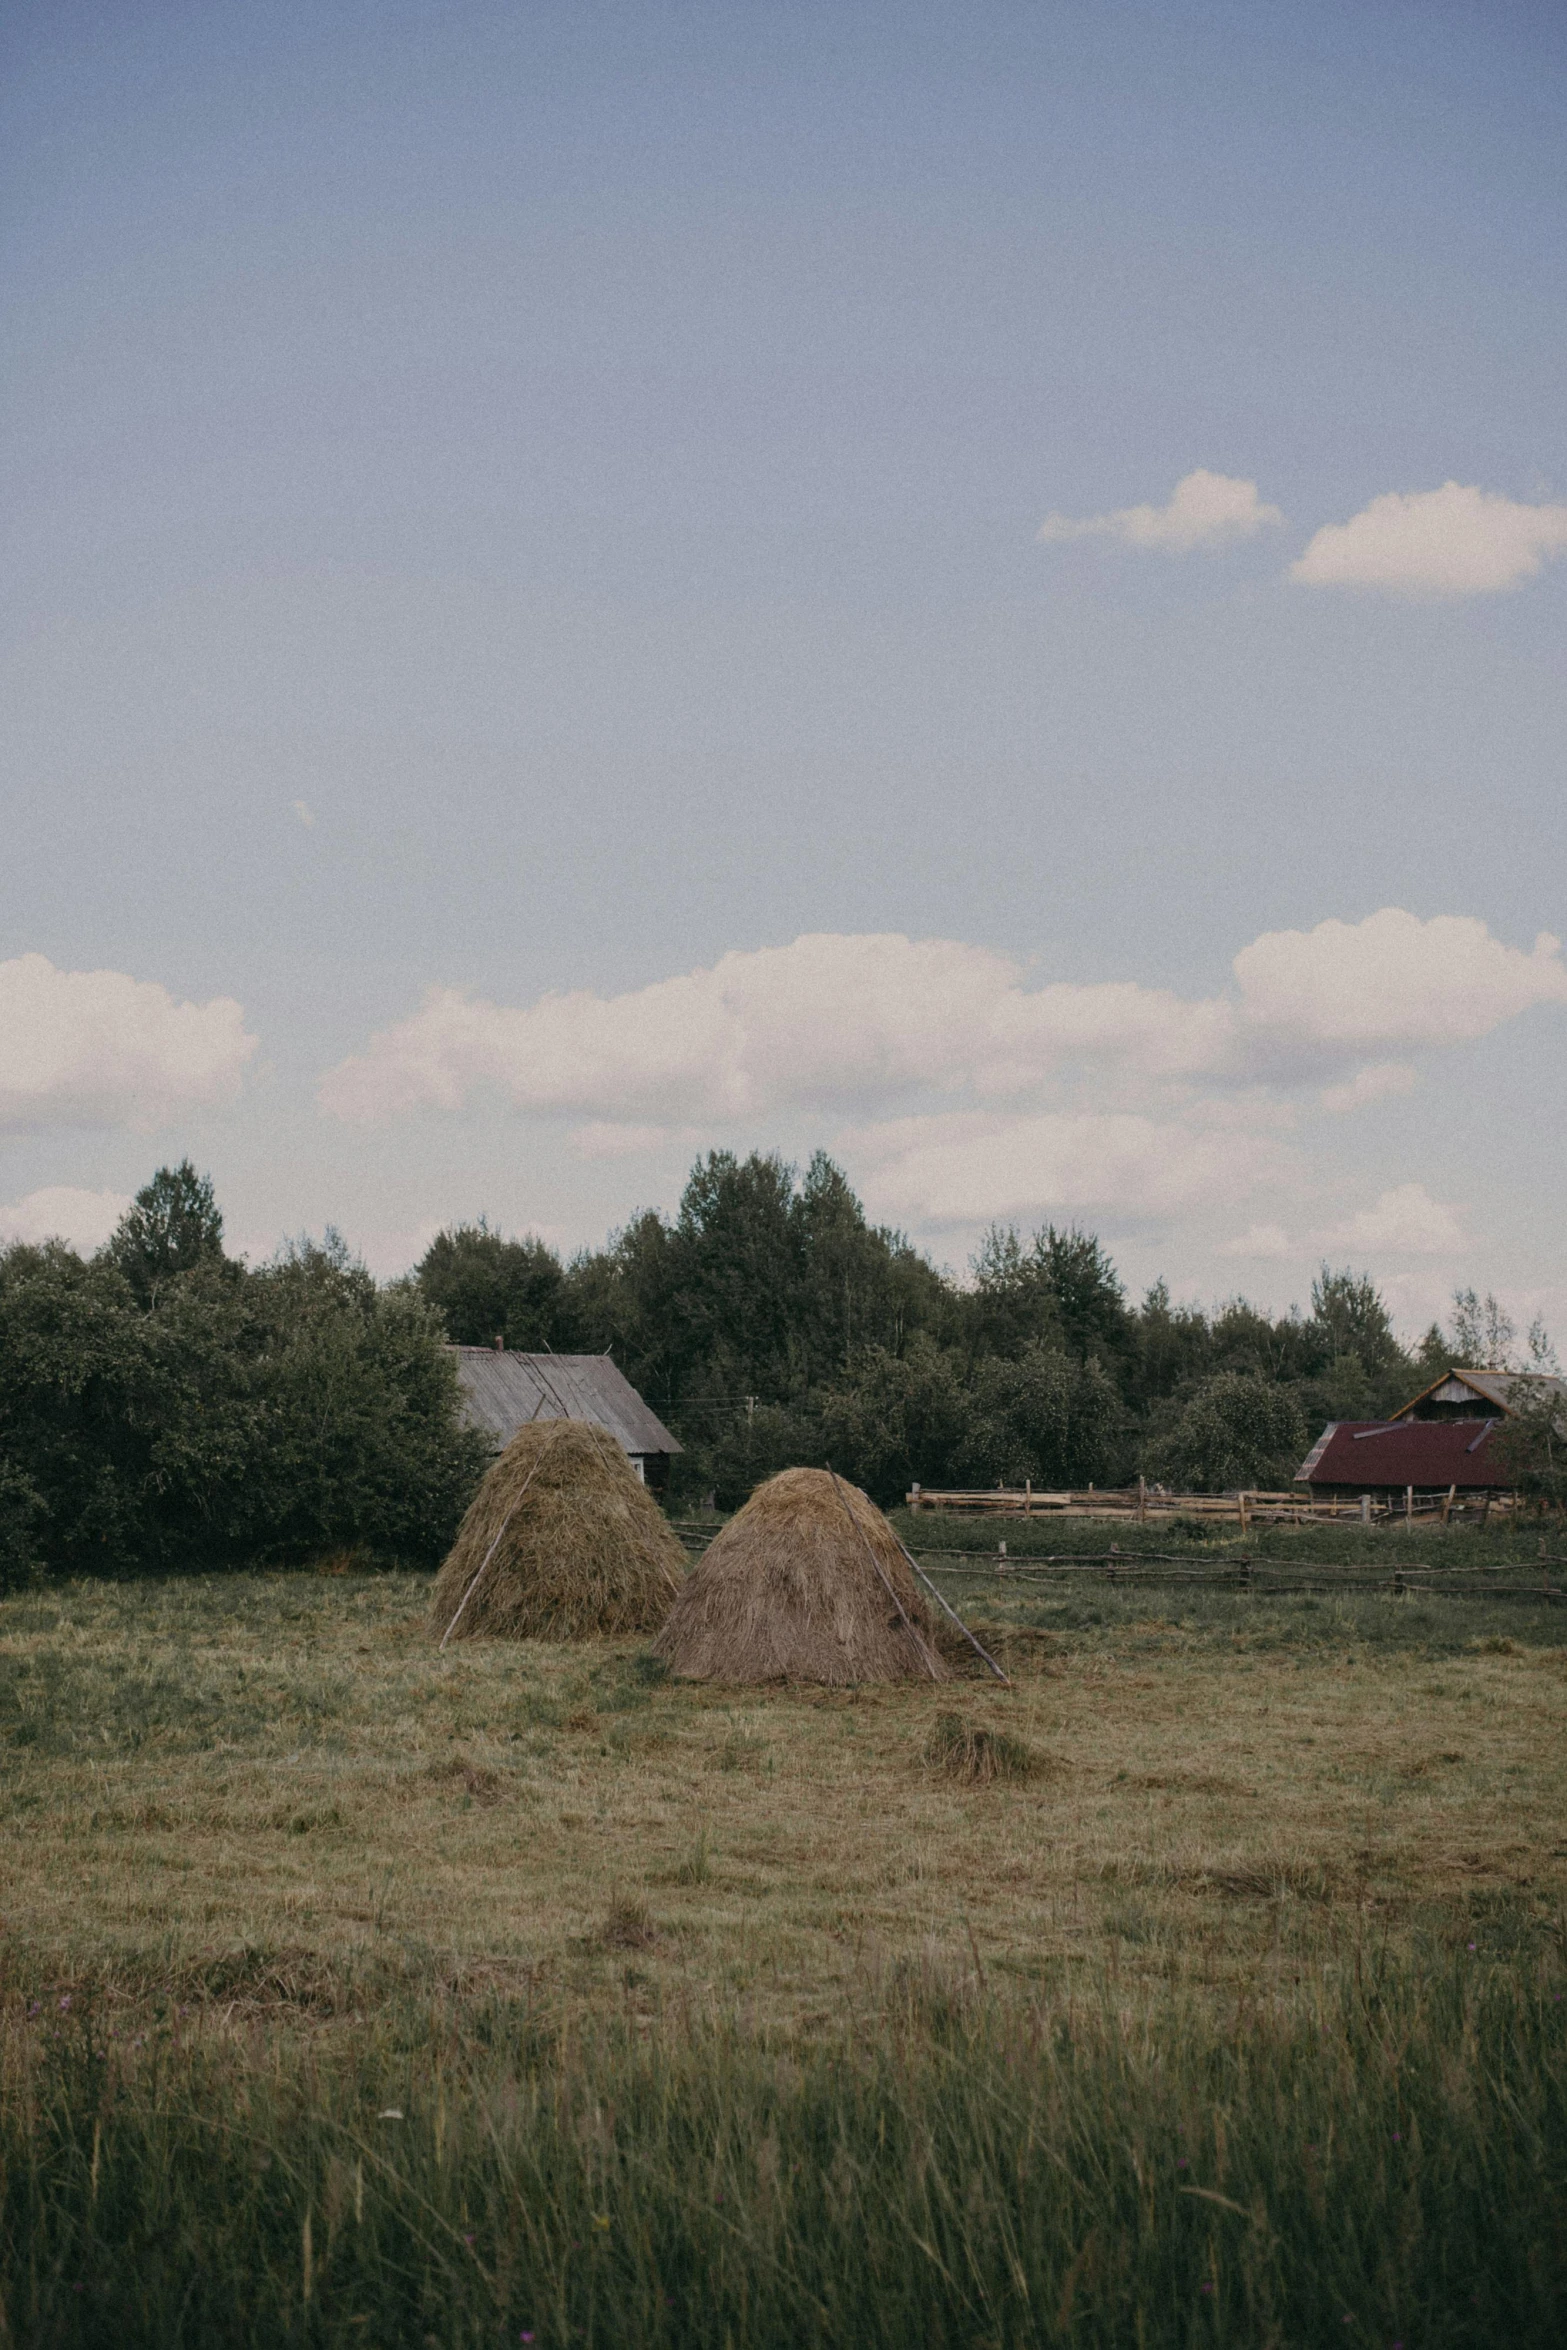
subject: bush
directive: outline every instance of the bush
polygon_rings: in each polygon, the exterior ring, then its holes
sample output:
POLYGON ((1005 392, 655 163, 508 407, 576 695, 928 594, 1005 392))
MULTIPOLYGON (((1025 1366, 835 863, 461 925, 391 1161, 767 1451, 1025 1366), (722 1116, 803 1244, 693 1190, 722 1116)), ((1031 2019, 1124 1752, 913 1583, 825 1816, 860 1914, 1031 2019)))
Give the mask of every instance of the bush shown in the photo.
POLYGON ((1148 1473, 1180 1491, 1219 1492, 1245 1487, 1276 1489, 1290 1483, 1307 1447, 1307 1431, 1299 1406, 1288 1389, 1243 1373, 1225 1372, 1200 1384, 1185 1400, 1164 1433, 1149 1445, 1146 1462, 1148 1473))
POLYGON ((209 1249, 172 1270, 139 1247, 128 1273, 114 1244, 89 1264, 59 1242, 0 1251, 0 1574, 7 1580, 99 1569, 118 1573, 306 1557, 329 1547, 355 1545, 381 1561, 432 1565, 446 1548, 482 1466, 481 1447, 459 1424, 456 1374, 433 1313, 408 1292, 381 1292, 338 1242, 297 1248, 252 1274, 209 1249))

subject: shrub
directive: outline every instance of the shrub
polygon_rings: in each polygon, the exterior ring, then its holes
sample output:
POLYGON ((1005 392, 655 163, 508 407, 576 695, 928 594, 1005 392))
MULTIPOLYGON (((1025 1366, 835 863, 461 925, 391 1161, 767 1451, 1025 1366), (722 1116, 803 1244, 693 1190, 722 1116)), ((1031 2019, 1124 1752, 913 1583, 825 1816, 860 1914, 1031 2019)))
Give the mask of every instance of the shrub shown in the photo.
POLYGON ((115 1244, 89 1264, 59 1242, 0 1251, 0 1572, 11 1582, 40 1574, 217 1566, 258 1558, 289 1562, 332 1548, 358 1547, 386 1563, 433 1564, 448 1544, 482 1466, 478 1442, 460 1426, 455 1372, 433 1313, 408 1292, 381 1292, 338 1242, 290 1249, 274 1264, 251 1274, 207 1248, 189 1265, 131 1280, 115 1244))
POLYGON ((1204 1382, 1190 1394, 1163 1435, 1150 1445, 1146 1463, 1149 1473, 1181 1491, 1222 1491, 1251 1486, 1273 1489, 1290 1483, 1307 1447, 1307 1430, 1298 1404, 1288 1389, 1244 1373, 1226 1372, 1204 1382))

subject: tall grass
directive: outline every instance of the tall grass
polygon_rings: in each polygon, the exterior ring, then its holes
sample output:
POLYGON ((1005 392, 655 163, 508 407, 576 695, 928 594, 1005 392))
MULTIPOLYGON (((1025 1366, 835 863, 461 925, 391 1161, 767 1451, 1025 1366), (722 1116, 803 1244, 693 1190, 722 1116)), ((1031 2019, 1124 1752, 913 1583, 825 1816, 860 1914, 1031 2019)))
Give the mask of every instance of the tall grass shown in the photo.
POLYGON ((1289 2013, 1262 1999, 1218 2025, 1203 2011, 1119 2014, 1110 2000, 1005 2014, 974 1979, 915 1968, 894 1981, 879 2023, 784 2052, 735 2027, 633 2022, 564 2037, 519 2005, 411 2007, 312 2038, 293 2028, 235 2041, 175 2016, 130 2048, 89 2012, 52 2005, 9 2028, 0 2115, 0 2340, 32 2346, 415 2344, 788 2347, 1177 2345, 1554 2346, 1567 2336, 1567 2015, 1556 1982, 1461 1953, 1418 1974, 1359 1963, 1289 2013))

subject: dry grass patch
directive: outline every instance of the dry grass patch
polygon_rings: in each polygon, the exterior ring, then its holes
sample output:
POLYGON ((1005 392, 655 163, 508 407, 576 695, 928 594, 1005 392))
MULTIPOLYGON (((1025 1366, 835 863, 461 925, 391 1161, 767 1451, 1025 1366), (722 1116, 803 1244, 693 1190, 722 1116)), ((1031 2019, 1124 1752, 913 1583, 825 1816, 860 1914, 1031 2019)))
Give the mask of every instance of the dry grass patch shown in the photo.
POLYGON ((242 2016, 251 2000, 329 2019, 404 1988, 470 1981, 521 1983, 553 2013, 620 2012, 622 1963, 598 1932, 615 1900, 665 1899, 679 1921, 637 1956, 649 2009, 745 2010, 785 2037, 873 2003, 889 1969, 937 1944, 1000 1986, 1092 1982, 1114 1948, 1120 1997, 1228 1996, 1257 1981, 1304 1982, 1370 1934, 1411 1956, 1423 1934, 1466 1948, 1472 1896, 1502 1901, 1510 1933, 1541 1935, 1567 1898, 1567 1680, 1559 1654, 1511 1633, 1515 1652, 1462 1647, 1491 1628, 1469 1615, 1435 1675, 1427 1647, 1379 1647, 1336 1620, 1236 1602, 1210 1626, 1150 1633, 1133 1618, 1059 1624, 1014 1645, 1012 1690, 923 1685, 727 1690, 663 1679, 640 1641, 470 1641, 439 1655, 422 1635, 431 1586, 422 1579, 265 1575, 120 1586, 89 1583, 0 1603, 0 1823, 7 1859, 0 1956, 13 1986, 93 1980, 242 2016), (273 1978, 219 1988, 239 1952, 280 1955, 273 1978), (1011 1743, 1046 1761, 1043 1776, 991 1768, 1011 1743), (931 1740, 955 1753, 959 1774, 922 1759, 931 1740), (1251 1644, 1230 1644, 1242 1609, 1251 1644))
POLYGON ((1044 1759, 1024 1742, 1006 1732, 967 1719, 954 1712, 941 1712, 936 1718, 923 1748, 925 1762, 948 1778, 969 1785, 987 1785, 997 1780, 1023 1782, 1040 1774, 1044 1759))

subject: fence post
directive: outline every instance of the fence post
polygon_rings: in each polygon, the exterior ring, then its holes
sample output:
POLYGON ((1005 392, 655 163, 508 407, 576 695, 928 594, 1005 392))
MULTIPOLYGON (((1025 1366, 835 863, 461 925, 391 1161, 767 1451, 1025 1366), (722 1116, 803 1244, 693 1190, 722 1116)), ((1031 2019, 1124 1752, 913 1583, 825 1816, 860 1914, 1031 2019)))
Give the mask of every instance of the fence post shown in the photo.
POLYGON ((1248 1530, 1247 1504, 1247 1497, 1245 1489, 1241 1489, 1238 1496, 1239 1508, 1239 1524, 1243 1539, 1248 1530))
POLYGON ((1031 1478, 1025 1480, 1025 1502, 1024 1511, 1025 1517, 1031 1516, 1032 1502, 1032 1486, 1031 1478))
POLYGON ((1138 1483, 1138 1521, 1140 1525, 1146 1523, 1146 1482, 1144 1474, 1139 1474, 1138 1483))

